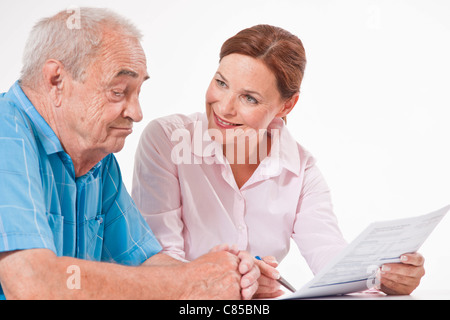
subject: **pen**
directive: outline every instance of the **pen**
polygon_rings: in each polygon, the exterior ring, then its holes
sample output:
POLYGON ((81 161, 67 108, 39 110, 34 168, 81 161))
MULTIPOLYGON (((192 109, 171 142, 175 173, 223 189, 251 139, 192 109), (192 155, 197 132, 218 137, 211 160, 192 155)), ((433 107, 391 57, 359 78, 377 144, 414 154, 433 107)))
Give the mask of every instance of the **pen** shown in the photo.
MULTIPOLYGON (((280 277, 277 281, 286 288, 292 292, 296 292, 296 289, 290 284, 282 277, 280 275, 280 277)), ((261 257, 259 256, 255 256, 256 259, 262 261, 261 257)))

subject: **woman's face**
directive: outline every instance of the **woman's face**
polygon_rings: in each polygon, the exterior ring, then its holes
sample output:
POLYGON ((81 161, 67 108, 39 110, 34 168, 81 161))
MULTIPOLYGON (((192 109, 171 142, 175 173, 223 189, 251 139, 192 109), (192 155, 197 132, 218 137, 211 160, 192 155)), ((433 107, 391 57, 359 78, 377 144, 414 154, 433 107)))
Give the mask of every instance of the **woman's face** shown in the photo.
MULTIPOLYGON (((260 60, 242 54, 231 54, 224 57, 221 61, 219 67, 210 84, 206 94, 206 112, 208 119, 208 130, 216 129, 216 132, 221 132, 222 143, 227 144, 234 142, 226 139, 227 132, 235 137, 242 135, 250 137, 257 135, 261 129, 265 130, 275 117, 283 117, 292 109, 291 102, 292 98, 286 101, 282 99, 278 90, 275 76, 269 68, 260 60)), ((298 100, 297 96, 294 103, 298 100)))

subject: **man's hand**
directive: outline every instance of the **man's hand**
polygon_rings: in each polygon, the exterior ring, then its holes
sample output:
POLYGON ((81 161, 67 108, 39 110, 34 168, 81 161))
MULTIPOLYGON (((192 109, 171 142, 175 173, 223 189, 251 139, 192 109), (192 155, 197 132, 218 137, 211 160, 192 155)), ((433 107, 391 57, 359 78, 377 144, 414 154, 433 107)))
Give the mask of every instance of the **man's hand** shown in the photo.
POLYGON ((401 263, 387 264, 383 265, 381 269, 381 290, 387 294, 400 295, 409 295, 416 289, 425 273, 424 264, 424 259, 422 255, 418 253, 412 253, 410 254, 405 254, 401 256, 401 263))
POLYGON ((213 248, 210 252, 216 252, 225 251, 233 254, 239 258, 239 263, 238 270, 241 276, 240 284, 241 290, 241 295, 242 299, 247 300, 252 299, 258 288, 258 280, 260 276, 260 271, 255 263, 255 259, 246 251, 239 251, 235 245, 231 246, 231 247, 226 244, 222 244, 224 245, 219 245, 213 248))
POLYGON ((234 254, 224 251, 217 251, 208 253, 190 262, 184 264, 180 272, 184 282, 182 288, 183 292, 179 299, 194 299, 205 300, 212 299, 233 300, 242 298, 240 294, 241 290, 240 284, 241 276, 238 270, 239 264, 239 258, 234 254))

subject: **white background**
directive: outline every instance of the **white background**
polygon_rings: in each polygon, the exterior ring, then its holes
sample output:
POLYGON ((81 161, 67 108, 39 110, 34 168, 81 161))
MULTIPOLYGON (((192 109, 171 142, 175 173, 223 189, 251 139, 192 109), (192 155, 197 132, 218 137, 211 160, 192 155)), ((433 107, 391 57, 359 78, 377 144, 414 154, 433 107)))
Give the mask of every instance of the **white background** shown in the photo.
MULTIPOLYGON (((288 127, 297 140, 314 155, 331 188, 336 213, 344 236, 350 242, 369 222, 413 216, 432 211, 450 203, 450 2, 445 0, 329 0, 303 1, 273 0, 269 1, 229 0, 107 1, 19 0, 0 2, 0 92, 7 91, 20 74, 22 51, 30 29, 37 20, 73 6, 108 7, 132 20, 144 34, 143 46, 148 58, 148 67, 151 78, 142 88, 141 100, 145 120, 137 124, 123 151, 117 154, 127 189, 131 188, 134 154, 141 131, 151 119, 174 113, 190 113, 204 110, 204 97, 208 84, 218 65, 218 56, 221 44, 241 29, 262 23, 283 27, 301 38, 306 48, 308 63, 298 105, 288 117, 288 127)), ((450 217, 446 217, 419 251, 426 257, 426 275, 416 293, 439 292, 450 293, 448 273, 450 262, 450 217)), ((294 244, 289 255, 280 266, 281 273, 298 288, 313 276, 294 244)))

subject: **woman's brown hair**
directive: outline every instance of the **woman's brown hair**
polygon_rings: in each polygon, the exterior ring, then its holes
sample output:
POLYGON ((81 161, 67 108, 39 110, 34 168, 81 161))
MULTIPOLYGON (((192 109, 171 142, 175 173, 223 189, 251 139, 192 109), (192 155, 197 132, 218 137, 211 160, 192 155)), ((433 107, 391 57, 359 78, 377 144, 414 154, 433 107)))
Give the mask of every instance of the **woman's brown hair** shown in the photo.
POLYGON ((283 99, 288 99, 300 91, 300 87, 303 77, 306 64, 306 54, 301 40, 296 36, 281 28, 269 25, 257 25, 250 28, 245 29, 239 32, 234 36, 228 39, 222 46, 220 54, 220 60, 227 55, 235 53, 245 55, 262 60, 275 75, 279 92, 283 99))

